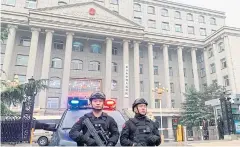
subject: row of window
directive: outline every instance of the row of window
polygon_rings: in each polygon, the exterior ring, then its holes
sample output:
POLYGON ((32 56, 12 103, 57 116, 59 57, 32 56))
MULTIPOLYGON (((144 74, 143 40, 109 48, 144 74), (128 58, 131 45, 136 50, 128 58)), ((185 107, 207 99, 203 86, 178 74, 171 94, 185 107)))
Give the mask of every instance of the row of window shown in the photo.
MULTIPOLYGON (((221 69, 223 69, 227 68, 227 63, 225 58, 224 58, 220 60, 221 64, 221 69)), ((210 64, 210 70, 211 74, 216 73, 216 68, 215 63, 211 63, 213 64, 210 64)))
MULTIPOLYGON (((230 83, 228 75, 224 75, 226 76, 223 76, 223 84, 225 87, 230 86, 230 83)), ((218 81, 216 80, 212 80, 212 84, 218 84, 218 81)))
MULTIPOLYGON (((170 27, 169 22, 162 22, 162 27, 161 25, 162 30, 166 31, 170 31, 170 27)), ((148 22, 148 28, 151 28, 156 29, 156 20, 153 20, 149 19, 148 22)), ((175 32, 183 33, 183 29, 181 24, 175 24, 175 32)), ((195 34, 195 31, 194 26, 188 26, 187 29, 188 34, 195 34)), ((205 36, 207 35, 206 30, 206 28, 200 28, 200 34, 201 36, 205 36)), ((139 17, 134 17, 134 21, 140 24, 142 23, 142 19, 139 17)), ((217 30, 212 30, 211 34, 212 33, 213 33, 217 30)))
MULTIPOLYGON (((25 4, 25 8, 35 9, 37 6, 37 0, 26 0, 25 4)), ((11 5, 11 6, 15 6, 16 2, 16 0, 2 0, 2 4, 11 5)))
MULTIPOLYGON (((155 15, 155 7, 153 6, 148 6, 147 11, 148 14, 152 14, 155 15)), ((167 9, 163 8, 161 11, 161 15, 164 17, 169 17, 169 13, 167 9)), ((134 7, 134 11, 139 12, 143 11, 142 10, 142 9, 140 4, 136 4, 135 2, 134 7)), ((177 19, 182 19, 181 12, 179 11, 175 11, 174 18, 177 19)), ((186 19, 189 21, 194 21, 193 14, 189 13, 188 12, 186 19)), ((198 18, 198 22, 201 23, 205 23, 205 17, 201 15, 198 18)), ((210 24, 212 25, 216 25, 216 19, 212 17, 211 19, 210 17, 210 24)))
MULTIPOLYGON (((217 47, 219 53, 225 50, 224 43, 222 42, 220 42, 217 47)), ((214 56, 213 50, 211 47, 208 51, 208 57, 210 58, 214 56)))

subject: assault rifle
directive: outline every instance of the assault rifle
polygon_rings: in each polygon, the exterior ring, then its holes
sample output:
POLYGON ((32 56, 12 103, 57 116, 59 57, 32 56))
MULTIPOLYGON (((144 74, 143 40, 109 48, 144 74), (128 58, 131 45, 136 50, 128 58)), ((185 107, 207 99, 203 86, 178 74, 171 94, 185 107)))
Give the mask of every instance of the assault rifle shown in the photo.
POLYGON ((94 140, 95 140, 97 145, 100 146, 106 146, 107 142, 108 144, 108 139, 109 139, 107 135, 103 133, 106 132, 102 129, 104 128, 101 128, 101 131, 96 131, 96 130, 93 125, 89 119, 90 118, 87 118, 83 121, 84 123, 88 129, 88 133, 89 132, 92 137, 93 135, 94 140), (103 139, 104 141, 101 140, 103 139))

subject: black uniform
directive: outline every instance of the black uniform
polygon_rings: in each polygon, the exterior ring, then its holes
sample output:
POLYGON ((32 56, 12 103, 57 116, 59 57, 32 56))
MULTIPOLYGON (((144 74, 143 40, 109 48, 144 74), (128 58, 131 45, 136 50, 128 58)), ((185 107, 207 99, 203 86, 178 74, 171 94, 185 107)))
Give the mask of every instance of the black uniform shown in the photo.
POLYGON ((123 127, 120 138, 120 142, 122 146, 153 146, 157 145, 156 146, 160 145, 161 141, 160 135, 159 133, 157 124, 152 121, 145 116, 137 114, 136 113, 135 117, 128 120, 123 127))
POLYGON ((88 137, 88 135, 86 135, 87 130, 88 130, 86 126, 83 122, 85 118, 89 118, 93 125, 96 129, 97 131, 101 128, 97 127, 99 126, 99 123, 105 131, 109 134, 108 146, 114 146, 117 144, 119 137, 120 134, 119 133, 117 124, 113 118, 105 113, 104 113, 98 118, 93 115, 93 113, 88 113, 81 117, 78 122, 76 122, 72 128, 69 133, 69 137, 73 140, 76 141, 78 146, 82 146, 85 144, 88 146, 97 146, 97 145, 95 141, 92 136, 88 137))

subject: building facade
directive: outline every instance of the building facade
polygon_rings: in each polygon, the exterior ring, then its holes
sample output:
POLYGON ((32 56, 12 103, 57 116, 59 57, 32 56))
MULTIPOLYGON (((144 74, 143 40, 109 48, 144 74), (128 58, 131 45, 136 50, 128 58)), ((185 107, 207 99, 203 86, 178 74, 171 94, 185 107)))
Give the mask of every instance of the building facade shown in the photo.
POLYGON ((1 69, 7 74, 2 74, 2 78, 11 79, 17 74, 20 81, 24 82, 32 76, 36 79, 49 79, 49 89, 38 94, 35 106, 42 109, 51 109, 66 108, 68 97, 73 96, 87 97, 91 91, 103 90, 108 98, 113 98, 117 100, 119 109, 130 107, 135 98, 146 98, 150 104, 151 108, 160 108, 160 103, 153 91, 159 84, 170 90, 162 95, 162 108, 179 108, 184 100, 183 94, 189 86, 194 86, 198 90, 215 82, 226 87, 231 91, 233 96, 240 93, 240 70, 240 61, 238 57, 240 41, 240 30, 236 28, 225 27, 225 13, 217 11, 161 0, 62 0, 2 0, 1 21, 1 29, 8 28, 9 32, 8 39, 1 44, 1 69))

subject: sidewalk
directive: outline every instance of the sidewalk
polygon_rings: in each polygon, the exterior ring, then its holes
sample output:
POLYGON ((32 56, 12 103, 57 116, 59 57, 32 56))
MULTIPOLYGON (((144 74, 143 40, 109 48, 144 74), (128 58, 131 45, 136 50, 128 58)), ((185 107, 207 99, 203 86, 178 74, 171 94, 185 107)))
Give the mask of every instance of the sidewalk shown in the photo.
POLYGON ((230 141, 224 140, 217 140, 213 141, 207 141, 191 142, 186 143, 190 146, 198 147, 199 145, 199 147, 202 146, 240 146, 240 140, 234 140, 230 141))

